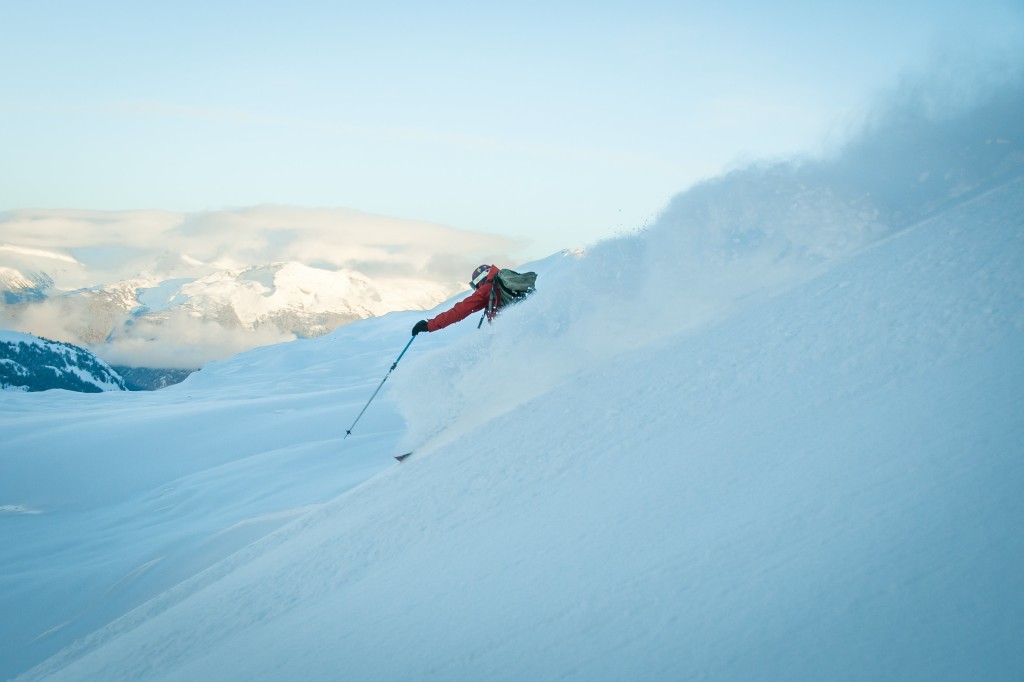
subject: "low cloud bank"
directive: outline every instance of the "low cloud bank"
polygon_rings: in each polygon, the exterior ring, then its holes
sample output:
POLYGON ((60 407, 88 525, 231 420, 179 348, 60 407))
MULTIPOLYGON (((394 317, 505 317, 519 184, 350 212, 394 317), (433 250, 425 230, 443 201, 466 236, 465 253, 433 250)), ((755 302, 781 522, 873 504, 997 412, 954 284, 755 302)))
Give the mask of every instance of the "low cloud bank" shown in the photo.
POLYGON ((261 206, 248 208, 194 213, 146 211, 19 210, 0 213, 0 264, 23 268, 44 267, 54 272, 55 286, 66 289, 96 286, 137 276, 141 273, 201 273, 275 262, 292 261, 335 269, 348 268, 372 275, 417 276, 440 281, 463 281, 466 272, 487 258, 504 258, 520 245, 502 236, 454 229, 431 223, 380 216, 347 209, 316 209, 279 206, 261 206))

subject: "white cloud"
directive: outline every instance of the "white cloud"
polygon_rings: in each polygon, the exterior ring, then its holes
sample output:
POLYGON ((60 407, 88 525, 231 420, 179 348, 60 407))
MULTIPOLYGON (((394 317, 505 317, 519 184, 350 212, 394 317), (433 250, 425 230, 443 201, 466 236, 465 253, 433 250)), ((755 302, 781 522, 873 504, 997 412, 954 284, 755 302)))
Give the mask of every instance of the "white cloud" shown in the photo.
POLYGON ((24 256, 54 260, 76 264, 81 264, 72 257, 66 254, 47 250, 32 248, 21 247, 12 245, 0 244, 0 252, 7 252, 24 256))
POLYGON ((273 262, 294 261, 336 268, 349 268, 377 275, 407 276, 413 274, 440 281, 464 281, 466 272, 487 259, 502 259, 518 245, 505 237, 459 230, 431 223, 370 214, 348 209, 311 209, 282 206, 261 206, 249 208, 193 213, 158 211, 116 211, 20 210, 0 214, 0 239, 6 246, 0 253, 0 264, 24 266, 24 259, 36 259, 37 268, 45 271, 52 265, 41 261, 54 258, 85 266, 85 272, 59 271, 53 274, 57 288, 81 288, 133 277, 145 270, 188 268, 211 271, 273 262), (7 263, 15 256, 20 257, 18 263, 7 263))
POLYGON ((283 333, 272 327, 264 327, 253 330, 229 329, 213 321, 194 318, 184 311, 177 310, 171 312, 165 320, 141 320, 115 337, 102 348, 102 355, 109 364, 117 365, 185 369, 198 369, 211 360, 225 359, 245 350, 260 346, 293 340, 295 335, 283 333))

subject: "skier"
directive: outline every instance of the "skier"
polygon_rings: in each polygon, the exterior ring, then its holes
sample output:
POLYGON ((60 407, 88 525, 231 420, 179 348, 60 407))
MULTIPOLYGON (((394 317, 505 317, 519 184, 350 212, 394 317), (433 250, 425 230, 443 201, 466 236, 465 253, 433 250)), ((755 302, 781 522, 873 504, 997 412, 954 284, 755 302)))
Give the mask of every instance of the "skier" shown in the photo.
POLYGON ((435 332, 463 319, 476 312, 486 309, 486 318, 491 321, 504 303, 500 290, 494 287, 495 278, 500 270, 497 266, 484 264, 474 270, 471 277, 470 284, 474 290, 468 297, 458 302, 449 310, 441 313, 429 320, 419 320, 411 330, 414 337, 421 332, 435 332))

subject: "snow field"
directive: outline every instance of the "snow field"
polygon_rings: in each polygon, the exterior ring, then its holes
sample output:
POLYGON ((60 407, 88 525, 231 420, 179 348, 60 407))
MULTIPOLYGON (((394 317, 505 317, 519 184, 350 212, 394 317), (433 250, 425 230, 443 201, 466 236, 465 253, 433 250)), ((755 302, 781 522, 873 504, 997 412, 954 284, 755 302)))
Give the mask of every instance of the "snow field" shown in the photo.
POLYGON ((392 362, 420 314, 400 314, 351 325, 326 338, 251 351, 146 399, 2 396, 5 443, 0 503, 44 512, 1 518, 14 540, 0 557, 7 610, 31 615, 4 633, 6 670, 27 680, 358 679, 810 679, 849 680, 1020 679, 1024 664, 1017 646, 1024 619, 1020 589, 1024 412, 1024 190, 1018 150, 981 145, 987 163, 923 175, 920 148, 944 163, 957 156, 937 147, 953 127, 965 133, 993 123, 978 116, 903 135, 884 128, 874 140, 911 139, 909 149, 863 143, 829 164, 751 169, 682 194, 650 231, 537 263, 539 293, 477 332, 474 319, 417 340, 351 438, 341 436, 392 362), (879 161, 864 150, 897 153, 882 184, 857 185, 879 161), (56 587, 82 596, 68 608, 41 596, 56 587), (90 468, 115 479, 91 491, 90 468), (412 447, 417 453, 399 466, 389 457, 412 447), (49 473, 74 463, 81 460, 67 480, 49 473), (992 165, 993 148, 1010 161, 992 165))

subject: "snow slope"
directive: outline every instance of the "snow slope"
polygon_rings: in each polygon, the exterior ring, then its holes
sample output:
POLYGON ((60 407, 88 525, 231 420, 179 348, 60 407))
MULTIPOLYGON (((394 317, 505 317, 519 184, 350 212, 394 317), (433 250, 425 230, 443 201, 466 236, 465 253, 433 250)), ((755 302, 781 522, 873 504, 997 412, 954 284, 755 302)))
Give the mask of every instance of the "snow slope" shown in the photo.
POLYGON ((474 321, 418 338, 350 439, 340 438, 407 340, 416 312, 351 324, 328 337, 250 351, 156 394, 1 395, 1 608, 21 617, 2 626, 4 673, 28 680, 361 679, 766 679, 1017 680, 1024 674, 1022 593, 1024 452, 1024 184, 1019 117, 992 117, 992 108, 919 131, 906 147, 877 146, 907 172, 886 179, 884 196, 865 190, 863 151, 827 163, 751 169, 682 194, 650 231, 537 263, 539 293, 479 332, 474 321), (997 161, 923 173, 919 164, 945 164, 948 128, 975 130, 980 146, 998 122, 1009 127, 997 161), (417 453, 399 466, 389 457, 407 447, 417 453))
POLYGON ((384 325, 392 339, 400 331, 392 318, 381 318, 364 324, 363 337, 354 344, 346 333, 276 348, 254 350, 233 363, 214 363, 178 386, 124 401, 105 394, 88 401, 72 393, 0 394, 0 534, 0 609, 19 616, 0 621, 0 678, 6 679, 208 566, 308 509, 363 481, 393 462, 379 450, 393 451, 397 437, 394 410, 383 402, 365 422, 389 425, 372 443, 341 442, 342 425, 383 372, 376 326, 384 325))

